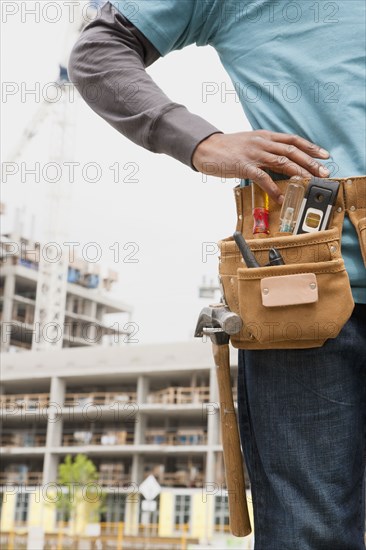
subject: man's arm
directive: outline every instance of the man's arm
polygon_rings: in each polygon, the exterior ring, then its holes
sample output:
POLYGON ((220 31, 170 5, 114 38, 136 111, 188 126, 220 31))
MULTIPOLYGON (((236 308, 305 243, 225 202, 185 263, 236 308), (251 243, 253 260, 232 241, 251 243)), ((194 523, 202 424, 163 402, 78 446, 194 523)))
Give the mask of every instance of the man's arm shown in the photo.
POLYGON ((146 37, 125 17, 108 2, 102 8, 99 16, 85 28, 70 54, 69 71, 71 79, 89 106, 117 130, 137 144, 153 152, 168 154, 195 170, 218 177, 252 179, 275 200, 281 203, 283 199, 279 188, 265 170, 292 176, 310 177, 314 176, 325 177, 330 174, 315 158, 329 158, 328 152, 299 136, 262 130, 225 134, 204 119, 188 111, 186 107, 169 99, 147 73, 145 69, 160 57, 160 53, 146 37))
POLYGON ((145 69, 159 58, 160 54, 147 38, 108 2, 102 7, 100 15, 85 28, 72 50, 68 67, 70 78, 84 99, 92 109, 116 129, 135 143, 153 152, 167 154, 196 170, 191 162, 194 149, 205 138, 220 130, 202 118, 188 111, 186 107, 170 100, 151 78, 145 69))

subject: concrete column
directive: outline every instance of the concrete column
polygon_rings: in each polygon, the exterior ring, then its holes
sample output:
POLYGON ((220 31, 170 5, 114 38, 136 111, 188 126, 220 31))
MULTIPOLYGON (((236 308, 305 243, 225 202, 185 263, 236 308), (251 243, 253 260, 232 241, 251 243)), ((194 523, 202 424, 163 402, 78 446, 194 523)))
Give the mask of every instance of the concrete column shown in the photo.
POLYGON ((10 322, 12 318, 13 301, 15 290, 15 274, 10 274, 5 277, 4 289, 3 302, 3 309, 2 318, 4 322, 6 321, 10 322))
MULTIPOLYGON (((139 408, 141 404, 145 404, 147 401, 147 397, 149 390, 149 379, 144 375, 139 375, 137 380, 136 399, 136 410, 134 432, 134 445, 138 445, 145 442, 146 418, 146 413, 141 413, 139 408)), ((132 472, 131 479, 133 483, 139 484, 142 480, 144 463, 143 465, 143 458, 140 454, 136 454, 133 456, 132 467, 132 472)))
POLYGON ((139 375, 137 381, 136 409, 135 421, 134 438, 134 444, 144 443, 145 437, 144 439, 146 424, 146 415, 140 412, 140 405, 147 403, 147 396, 149 389, 149 381, 147 377, 143 375, 139 375))
POLYGON ((85 300, 84 309, 85 307, 85 315, 90 316, 88 317, 96 318, 97 307, 97 303, 93 300, 85 300))
POLYGON ((50 398, 47 431, 46 447, 62 446, 62 434, 63 424, 61 414, 61 409, 64 404, 66 384, 64 380, 55 376, 51 379, 50 398))
POLYGON ((136 445, 145 443, 146 418, 146 414, 142 413, 138 413, 136 417, 135 427, 134 438, 134 444, 136 445))
POLYGON ((5 352, 9 350, 10 344, 10 333, 9 328, 11 327, 6 328, 6 325, 10 325, 12 320, 13 302, 15 290, 15 275, 10 274, 5 277, 4 289, 2 318, 3 332, 6 338, 3 337, 1 343, 1 351, 5 352))
POLYGON ((215 482, 215 463, 213 446, 218 444, 219 440, 219 432, 220 428, 219 415, 219 403, 216 371, 216 367, 212 366, 210 369, 210 377, 209 381, 210 393, 210 402, 203 405, 203 413, 207 415, 207 435, 208 449, 206 459, 206 483, 211 483, 215 482))
POLYGON ((73 310, 72 306, 73 302, 73 295, 69 294, 67 294, 66 299, 65 311, 72 312, 73 310))
POLYGON ((142 454, 134 454, 133 457, 132 461, 131 478, 131 483, 135 484, 136 489, 138 485, 143 481, 144 465, 143 460, 143 456, 140 455, 142 454))
POLYGON ((57 456, 51 454, 51 448, 53 447, 62 445, 62 436, 63 424, 61 414, 61 408, 63 407, 65 395, 65 381, 57 377, 51 378, 50 401, 48 416, 46 443, 46 449, 44 461, 43 483, 46 484, 57 479, 57 464, 58 466, 57 456))
POLYGON ((149 379, 144 375, 139 375, 137 381, 137 394, 136 399, 138 404, 147 402, 147 396, 149 392, 149 379))
MULTIPOLYGON (((105 306, 98 304, 98 309, 96 306, 96 310, 95 315, 99 321, 103 322, 105 314, 105 310, 106 310, 105 306)), ((97 306, 96 302, 95 305, 97 306)))
POLYGON ((58 456, 49 452, 46 452, 44 457, 43 478, 43 487, 49 483, 53 482, 52 483, 57 481, 58 466, 58 456))

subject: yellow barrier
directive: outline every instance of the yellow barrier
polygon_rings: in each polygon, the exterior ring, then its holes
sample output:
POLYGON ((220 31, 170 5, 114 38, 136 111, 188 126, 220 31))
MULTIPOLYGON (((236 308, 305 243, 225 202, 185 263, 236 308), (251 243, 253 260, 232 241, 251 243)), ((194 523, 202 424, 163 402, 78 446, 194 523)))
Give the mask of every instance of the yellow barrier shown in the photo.
MULTIPOLYGON (((69 550, 78 550, 80 542, 83 548, 87 548, 93 550, 98 547, 102 549, 109 548, 117 550, 130 550, 139 549, 146 546, 153 549, 160 550, 187 550, 189 543, 198 544, 199 540, 189 536, 189 525, 183 524, 175 527, 181 531, 175 535, 161 538, 158 534, 158 524, 138 525, 136 534, 125 534, 125 525, 122 521, 118 523, 101 523, 101 534, 97 536, 85 536, 68 533, 67 530, 61 527, 56 531, 51 533, 45 533, 44 544, 43 550, 69 550)), ((20 550, 27 547, 27 529, 23 529, 0 533, 1 537, 1 546, 2 550, 20 550)))

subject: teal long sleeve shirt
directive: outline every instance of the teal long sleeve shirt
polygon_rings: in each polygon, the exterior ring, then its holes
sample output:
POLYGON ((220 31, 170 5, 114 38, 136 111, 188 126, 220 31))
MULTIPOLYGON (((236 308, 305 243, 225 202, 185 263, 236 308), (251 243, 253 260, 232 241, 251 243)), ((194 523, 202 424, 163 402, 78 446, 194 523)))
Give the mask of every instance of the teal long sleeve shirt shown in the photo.
MULTIPOLYGON (((110 3, 127 18, 152 43, 162 56, 194 43, 198 46, 211 45, 217 52, 222 64, 231 78, 245 113, 253 129, 264 129, 300 135, 328 150, 331 156, 324 164, 331 170, 331 177, 365 175, 366 128, 365 115, 365 35, 364 31, 365 5, 364 0, 348 0, 344 2, 319 2, 279 0, 259 0, 253 1, 219 0, 136 0, 131 3, 119 0, 114 0, 110 3)), ((346 216, 342 236, 342 252, 356 302, 366 303, 366 274, 355 229, 346 216)))

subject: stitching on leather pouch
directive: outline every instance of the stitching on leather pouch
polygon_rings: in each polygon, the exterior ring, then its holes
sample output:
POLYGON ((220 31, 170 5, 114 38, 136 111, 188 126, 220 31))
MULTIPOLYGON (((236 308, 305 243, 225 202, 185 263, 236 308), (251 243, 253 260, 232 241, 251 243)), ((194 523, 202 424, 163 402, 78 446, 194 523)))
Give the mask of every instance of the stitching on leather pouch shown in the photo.
MULTIPOLYGON (((310 242, 306 242, 296 241, 283 244, 282 248, 305 246, 311 246, 315 244, 330 242, 338 241, 339 239, 339 235, 338 237, 334 237, 334 236, 329 235, 326 237, 322 237, 324 238, 314 240, 310 242)), ((267 245, 266 247, 264 246, 255 247, 255 249, 267 248, 271 247, 267 245)), ((281 237, 276 237, 278 238, 271 238, 279 242, 281 242, 281 237)), ((263 246, 265 243, 265 238, 263 241, 263 246)), ((260 242, 259 240, 255 240, 255 242, 260 242)), ((299 235, 296 235, 292 237, 295 237, 299 235)))
MULTIPOLYGON (((235 302, 236 310, 239 311, 239 309, 238 290, 234 285, 232 281, 234 278, 236 281, 236 287, 238 283, 237 276, 235 275, 225 274, 221 274, 223 287, 224 289, 224 295, 225 295, 225 289, 226 281, 224 285, 224 278, 228 278, 228 283, 231 289, 231 296, 234 302, 235 302)), ((228 304, 229 302, 226 296, 224 296, 228 304)))
MULTIPOLYGON (((317 270, 316 271, 315 275, 323 273, 337 273, 345 271, 345 268, 339 268, 341 269, 337 269, 317 270)), ((310 271, 297 271, 295 272, 281 273, 281 275, 278 274, 273 276, 289 275, 296 274, 307 274, 312 272, 310 271)), ((256 279, 261 280, 262 277, 258 275, 256 276, 249 276, 241 277, 242 276, 238 275, 238 279, 241 280, 247 280, 252 279, 250 280, 256 279)))
MULTIPOLYGON (((315 274, 328 273, 337 273, 341 272, 346 271, 343 260, 341 258, 336 260, 331 260, 330 263, 334 261, 337 264, 320 270, 315 267, 318 265, 316 262, 309 263, 309 265, 314 267, 309 267, 309 271, 298 271, 286 270, 286 266, 284 264, 284 270, 276 273, 272 275, 268 272, 268 277, 275 276, 287 275, 296 274, 304 274, 311 273, 313 268, 315 274)), ((239 280, 257 279, 260 280, 265 276, 255 272, 251 277, 250 272, 252 268, 245 268, 249 271, 244 274, 238 272, 237 276, 239 280)), ((264 267, 253 269, 269 269, 263 266, 264 267)), ((291 264, 291 266, 295 266, 297 264, 291 264)))
POLYGON ((238 312, 240 308, 238 296, 238 289, 234 287, 233 281, 235 278, 236 284, 237 287, 238 281, 237 276, 230 276, 229 279, 229 283, 231 287, 232 291, 232 295, 236 305, 237 309, 238 312))
MULTIPOLYGON (((301 244, 293 246, 294 245, 281 245, 276 243, 276 245, 272 244, 272 246, 277 246, 275 247, 282 250, 285 249, 293 249, 301 247, 305 247, 309 248, 314 245, 322 243, 323 244, 339 243, 339 239, 332 239, 328 241, 318 241, 311 243, 312 244, 308 246, 305 244, 301 244)), ((269 250, 272 247, 267 245, 267 247, 252 247, 253 252, 269 250)), ((223 255, 228 258, 238 256, 237 252, 233 253, 225 252, 223 255)))
MULTIPOLYGON (((304 247, 310 247, 316 244, 325 243, 338 243, 340 239, 338 236, 338 238, 329 236, 329 237, 313 241, 311 243, 301 242, 290 243, 282 244, 278 244, 277 247, 282 249, 304 247)), ((258 246, 253 247, 253 252, 261 250, 267 250, 273 246, 272 242, 271 245, 263 246, 258 246)), ((233 253, 228 252, 224 250, 222 250, 223 255, 227 257, 237 256, 238 254, 237 252, 233 253)), ((227 244, 235 244, 235 241, 227 241, 227 244)), ((276 241, 280 243, 282 238, 277 238, 276 241)), ((246 242, 251 241, 250 239, 246 242)), ((259 241, 254 242, 260 242, 259 241)))

